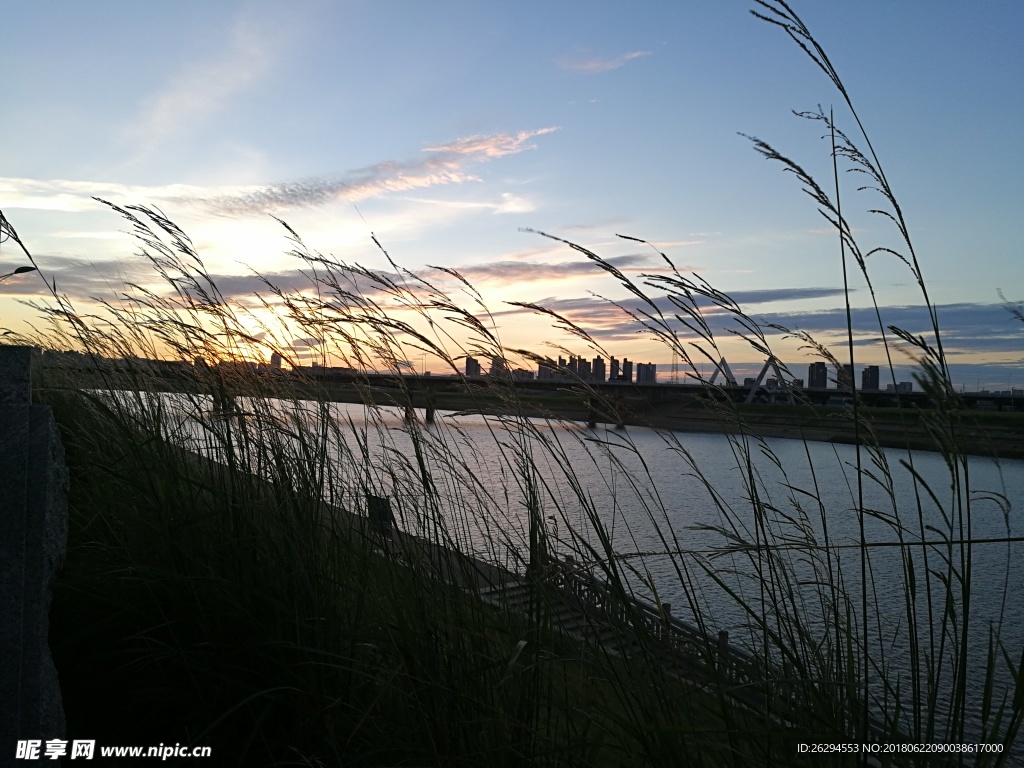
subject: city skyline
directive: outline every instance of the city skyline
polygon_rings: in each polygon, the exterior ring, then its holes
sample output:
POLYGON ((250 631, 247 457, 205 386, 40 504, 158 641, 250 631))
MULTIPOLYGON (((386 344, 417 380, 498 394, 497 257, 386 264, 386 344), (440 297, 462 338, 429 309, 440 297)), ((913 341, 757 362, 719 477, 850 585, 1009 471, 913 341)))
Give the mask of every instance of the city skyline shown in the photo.
MULTIPOLYGON (((0 206, 51 281, 88 312, 92 297, 117 298, 123 279, 156 289, 118 215, 91 199, 157 206, 187 231, 225 296, 252 308, 262 275, 286 290, 305 284, 277 216, 289 223, 312 250, 391 274, 393 269, 371 239, 371 231, 399 264, 458 294, 458 283, 427 265, 456 270, 482 291, 505 346, 548 355, 556 346, 590 358, 595 352, 513 301, 545 305, 587 331, 610 357, 651 360, 663 380, 672 356, 604 297, 632 311, 640 306, 603 270, 539 230, 582 244, 630 279, 665 270, 660 250, 686 275, 696 273, 727 293, 755 320, 809 332, 841 359, 847 356, 839 243, 798 184, 756 154, 745 134, 764 138, 825 182, 832 174, 820 125, 794 117, 791 111, 834 107, 841 128, 853 125, 826 79, 779 31, 750 17, 748 2, 630 8, 598 1, 584 17, 569 3, 485 7, 466 3, 369 5, 301 0, 288 6, 239 0, 140 7, 127 15, 115 0, 97 0, 86 7, 66 3, 58 16, 35 4, 15 4, 4 18, 16 33, 0 53, 0 80, 8 97, 0 127, 8 158, 0 182, 0 206), (388 29, 390 46, 384 57, 371 30, 388 29), (650 240, 650 248, 618 234, 650 240), (49 41, 43 57, 35 41, 49 41)), ((1006 307, 1024 299, 1018 273, 1024 164, 1017 137, 1024 107, 1012 94, 1024 73, 1015 35, 1024 25, 1024 5, 891 2, 795 6, 840 69, 903 206, 942 329, 953 381, 968 388, 1010 389, 1024 385, 1024 326, 1006 307), (897 57, 863 55, 868 40, 897 57)), ((870 260, 884 323, 918 334, 930 328, 914 275, 881 252, 870 260)), ((884 364, 869 288, 853 272, 850 297, 857 365, 884 364)), ((0 328, 23 329, 37 314, 22 303, 47 297, 41 277, 29 272, 0 282, 0 328)), ((869 248, 893 245, 884 219, 864 213, 879 201, 849 185, 843 211, 869 248)), ((731 333, 723 314, 707 310, 737 377, 755 376, 764 362, 731 333)), ((813 357, 782 333, 768 332, 774 352, 801 372, 813 357)), ((0 275, 23 264, 15 247, 0 245, 0 275)), ((897 379, 910 381, 912 362, 896 351, 897 379)), ((291 353, 308 362, 315 355, 296 338, 291 353)), ((652 288, 653 305, 670 314, 672 303, 652 288)))

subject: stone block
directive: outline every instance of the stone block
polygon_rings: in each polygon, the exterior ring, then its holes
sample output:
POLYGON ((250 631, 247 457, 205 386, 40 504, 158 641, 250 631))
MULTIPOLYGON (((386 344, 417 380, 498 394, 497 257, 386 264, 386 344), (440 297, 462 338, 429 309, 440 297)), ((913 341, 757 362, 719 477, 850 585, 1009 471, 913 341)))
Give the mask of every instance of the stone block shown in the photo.
POLYGON ((63 563, 67 537, 67 499, 68 475, 60 436, 50 408, 30 405, 32 348, 0 347, 0 751, 0 765, 7 765, 17 740, 62 738, 66 731, 57 675, 49 649, 49 613, 54 582, 63 563))
POLYGON ((23 656, 25 572, 26 568, 26 525, 27 511, 29 419, 30 405, 0 405, 0 647, 0 749, 11 749, 20 734, 21 692, 23 656))
POLYGON ((0 406, 11 404, 28 405, 31 401, 31 367, 35 349, 27 346, 0 346, 0 406))
POLYGON ((57 675, 49 649, 49 613, 55 580, 63 564, 67 540, 67 500, 68 476, 61 439, 50 408, 32 405, 30 415, 28 484, 27 497, 25 593, 24 611, 26 631, 24 642, 22 717, 23 733, 39 733, 41 738, 58 738, 65 730, 63 710, 57 675))

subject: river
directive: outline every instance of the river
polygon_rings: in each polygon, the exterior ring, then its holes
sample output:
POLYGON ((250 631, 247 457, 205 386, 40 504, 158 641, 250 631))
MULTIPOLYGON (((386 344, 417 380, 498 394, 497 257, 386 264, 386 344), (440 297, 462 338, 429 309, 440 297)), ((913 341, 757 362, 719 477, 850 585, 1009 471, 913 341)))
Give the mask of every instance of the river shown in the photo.
MULTIPOLYGON (((543 522, 552 552, 600 575, 616 568, 639 597, 672 603, 674 615, 714 633, 723 629, 754 652, 779 653, 767 639, 766 628, 791 638, 866 638, 873 692, 884 697, 885 682, 905 693, 911 689, 911 636, 945 680, 957 665, 957 630, 969 612, 965 719, 969 733, 980 734, 986 651, 992 630, 1016 665, 1024 645, 1024 542, 1010 540, 1024 535, 1024 462, 972 457, 953 474, 939 454, 888 449, 871 452, 854 446, 783 439, 656 431, 643 428, 589 429, 581 424, 439 413, 433 425, 409 425, 400 409, 342 404, 280 404, 279 414, 291 413, 292 423, 329 425, 332 465, 323 490, 332 504, 364 510, 366 494, 389 497, 398 525, 409 532, 437 539, 513 570, 522 570, 529 556, 530 520, 543 522)), ((1001 652, 996 667, 994 696, 1014 692, 1001 652)), ((912 711, 943 708, 941 697, 912 703, 912 711)))

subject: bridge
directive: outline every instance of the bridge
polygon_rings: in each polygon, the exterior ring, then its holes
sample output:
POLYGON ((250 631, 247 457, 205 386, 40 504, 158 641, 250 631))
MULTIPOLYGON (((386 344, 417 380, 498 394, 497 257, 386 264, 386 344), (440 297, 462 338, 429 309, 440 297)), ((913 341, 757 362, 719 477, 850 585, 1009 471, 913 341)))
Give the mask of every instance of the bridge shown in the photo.
MULTIPOLYGON (((650 383, 574 380, 566 376, 557 381, 486 375, 472 377, 449 375, 362 372, 346 368, 305 368, 289 371, 246 363, 230 363, 208 369, 215 372, 223 367, 226 373, 225 382, 230 388, 233 378, 241 381, 250 376, 277 384, 294 385, 298 388, 313 386, 329 398, 339 388, 364 388, 375 392, 418 393, 427 396, 426 407, 431 416, 434 409, 430 395, 442 392, 468 392, 499 388, 531 393, 555 392, 572 393, 591 400, 586 406, 594 408, 599 400, 653 403, 701 398, 736 403, 805 403, 821 406, 841 406, 852 402, 853 393, 839 389, 795 388, 782 383, 772 388, 761 385, 765 370, 753 386, 738 385, 730 374, 725 384, 716 384, 714 376, 707 380, 692 379, 683 383, 650 383)), ((47 353, 42 358, 42 368, 88 377, 131 372, 144 374, 155 390, 190 391, 198 380, 209 376, 190 363, 181 361, 91 359, 86 356, 47 353)), ((934 407, 931 396, 923 391, 904 392, 858 389, 855 396, 868 407, 895 407, 928 409, 934 407)), ((1024 394, 1012 390, 1007 393, 963 392, 955 394, 964 409, 1024 412, 1024 394)))

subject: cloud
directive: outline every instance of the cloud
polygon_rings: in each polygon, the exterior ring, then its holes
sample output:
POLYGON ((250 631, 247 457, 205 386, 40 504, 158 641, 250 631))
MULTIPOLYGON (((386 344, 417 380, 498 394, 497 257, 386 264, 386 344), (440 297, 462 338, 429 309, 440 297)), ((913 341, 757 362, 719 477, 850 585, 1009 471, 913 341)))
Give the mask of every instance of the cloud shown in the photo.
POLYGON ((524 213, 534 211, 536 208, 533 203, 526 199, 511 193, 502 193, 500 202, 449 201, 410 197, 405 198, 412 202, 457 210, 489 210, 495 214, 524 213))
POLYGON ((705 241, 701 240, 671 240, 669 241, 649 241, 651 245, 659 249, 662 249, 672 247, 686 247, 700 245, 704 244, 705 241))
MULTIPOLYGON (((1002 352, 1017 353, 1024 359, 1024 324, 1012 316, 1005 306, 1001 304, 956 303, 936 306, 944 350, 952 355, 1002 352)), ((760 320, 820 335, 825 342, 827 336, 846 333, 845 309, 837 309, 808 312, 785 312, 756 316, 760 320)), ((930 342, 933 335, 930 317, 923 306, 887 306, 880 309, 883 324, 887 328, 892 325, 916 335, 922 335, 930 342)), ((858 345, 876 344, 880 334, 874 308, 860 308, 851 309, 851 318, 858 345)))
MULTIPOLYGON (((202 288, 211 292, 210 282, 226 301, 250 309, 283 305, 276 291, 286 296, 313 295, 341 310, 352 306, 352 296, 386 309, 396 305, 395 293, 388 285, 396 285, 405 290, 407 300, 417 297, 427 300, 425 287, 407 275, 385 270, 365 270, 339 263, 332 265, 330 277, 325 267, 319 265, 314 269, 307 266, 257 273, 232 274, 213 272, 204 277, 192 274, 202 288)), ((52 297, 47 284, 56 281, 57 292, 79 307, 92 309, 98 299, 118 305, 125 295, 132 296, 138 292, 129 284, 137 285, 158 297, 173 298, 180 291, 194 294, 189 280, 178 280, 180 275, 172 271, 171 276, 177 283, 173 286, 157 272, 149 261, 141 256, 133 259, 92 261, 59 255, 39 255, 36 259, 41 271, 16 276, 0 283, 0 297, 47 301, 52 297)))
POLYGON ((246 194, 208 199, 200 201, 217 212, 237 215, 252 212, 272 212, 287 208, 321 205, 335 200, 358 201, 388 193, 479 180, 467 170, 473 165, 535 148, 529 139, 557 131, 556 126, 510 134, 479 135, 459 139, 453 142, 424 149, 426 156, 402 162, 388 161, 357 170, 332 179, 315 178, 258 188, 246 194))
MULTIPOLYGON (((998 360, 1000 365, 1024 364, 1024 324, 1012 315, 1004 304, 960 304, 937 305, 943 345, 949 361, 977 359, 982 356, 998 360)), ((778 336, 779 332, 767 327, 770 323, 806 332, 826 346, 846 345, 846 309, 764 313, 750 311, 750 307, 762 303, 842 296, 842 289, 811 288, 807 289, 772 289, 734 292, 730 295, 762 328, 767 336, 778 336)), ((579 297, 568 299, 542 299, 534 302, 559 314, 584 329, 595 339, 603 343, 635 340, 642 327, 607 300, 597 297, 579 297)), ((929 315, 923 306, 889 306, 880 308, 888 339, 894 347, 907 346, 887 329, 894 325, 933 343, 929 315)), ((858 307, 851 310, 855 346, 864 348, 879 345, 881 337, 873 308, 858 307)), ((729 329, 742 331, 730 313, 700 301, 705 318, 719 342, 732 338, 729 329)), ((677 312, 666 296, 652 298, 654 303, 667 319, 677 312)), ((639 301, 626 297, 618 302, 625 308, 650 310, 639 301)), ((492 313, 496 316, 530 312, 519 307, 492 313)), ((684 336, 691 336, 675 321, 669 321, 684 336)))
MULTIPOLYGON (((758 289, 732 292, 728 295, 743 308, 765 303, 784 301, 795 301, 844 295, 842 288, 779 288, 777 289, 758 289)), ((599 312, 611 306, 606 300, 598 297, 580 297, 568 299, 550 299, 545 302, 535 302, 558 312, 569 311, 599 312)), ((665 295, 651 297, 654 303, 664 314, 673 313, 678 310, 665 295)), ((719 312, 710 301, 701 299, 697 303, 708 312, 719 312)), ((627 306, 640 305, 635 299, 623 299, 622 303, 627 306)), ((592 273, 595 267, 588 262, 579 262, 592 273)), ((526 310, 508 310, 509 314, 526 310)), ((611 307, 615 312, 621 311, 611 307)))
POLYGON ((124 291, 125 282, 142 283, 153 274, 140 263, 135 265, 111 260, 94 262, 72 257, 42 254, 36 254, 35 259, 40 268, 40 272, 20 275, 0 283, 0 295, 30 299, 45 299, 51 296, 41 277, 48 283, 56 280, 57 291, 75 301, 86 301, 95 296, 111 298, 124 291))
POLYGON ((492 159, 518 153, 530 149, 535 149, 536 145, 527 143, 532 137, 544 135, 557 131, 558 127, 549 127, 533 131, 522 131, 513 135, 506 134, 480 135, 458 139, 451 143, 425 148, 425 152, 443 155, 466 155, 483 159, 492 159))
POLYGON ((172 136, 190 131, 215 114, 228 108, 233 97, 259 83, 270 70, 287 37, 279 24, 272 25, 249 11, 235 19, 226 44, 215 54, 205 59, 188 63, 168 81, 165 86, 146 100, 140 113, 126 129, 128 136, 139 144, 141 157, 149 155, 172 136))
POLYGON ((566 57, 559 60, 559 65, 562 69, 583 74, 598 74, 619 68, 633 60, 651 55, 651 51, 633 51, 611 58, 582 58, 566 57))
MULTIPOLYGON (((600 297, 579 297, 568 299, 547 298, 532 302, 557 313, 584 329, 594 338, 605 343, 619 341, 634 340, 641 329, 640 325, 625 314, 623 309, 600 297)), ((793 301, 842 295, 843 291, 839 288, 792 288, 788 289, 765 289, 733 292, 730 296, 745 309, 758 304, 781 301, 793 301)), ((709 301, 702 299, 697 301, 718 339, 727 339, 727 328, 738 329, 732 314, 715 306, 709 301)), ((680 311, 665 295, 651 297, 654 304, 666 318, 671 318, 680 311)), ((630 297, 625 297, 617 302, 625 309, 651 311, 650 307, 630 297)), ((492 313, 495 317, 527 312, 531 310, 516 308, 492 313)), ((672 319, 672 326, 681 330, 680 324, 672 319)), ((584 264, 592 269, 592 265, 584 264)))
POLYGON ((62 239, 108 240, 122 240, 124 237, 124 231, 94 231, 83 230, 79 231, 57 231, 49 233, 50 237, 62 239))
MULTIPOLYGON (((581 277, 592 278, 601 274, 593 263, 589 261, 576 260, 562 262, 542 263, 518 261, 499 261, 482 264, 472 264, 455 267, 456 271, 471 282, 484 281, 495 281, 507 284, 545 280, 561 280, 581 277)), ((652 261, 648 256, 640 254, 633 254, 605 258, 606 262, 624 272, 637 272, 650 267, 652 261)))
MULTIPOLYGON (((311 178, 270 185, 204 187, 180 184, 157 186, 128 185, 109 182, 0 178, 0 208, 22 208, 76 212, 96 210, 95 196, 117 202, 145 202, 149 204, 178 205, 184 204, 218 214, 237 216, 253 213, 279 212, 286 209, 322 205, 338 199, 355 202, 389 193, 478 180, 468 169, 473 165, 536 148, 529 139, 559 130, 553 127, 519 133, 473 136, 424 150, 426 156, 405 161, 386 161, 330 178, 311 178)), ((501 213, 524 212, 533 208, 522 198, 506 193, 500 203, 493 204, 493 211, 501 213)))
POLYGON ((606 230, 612 229, 621 224, 627 223, 629 219, 625 217, 618 216, 605 219, 595 223, 584 223, 565 225, 556 227, 554 231, 562 232, 567 231, 587 231, 599 229, 606 230))
POLYGON ((108 182, 61 180, 40 180, 20 178, 0 178, 0 208, 15 208, 73 212, 96 211, 98 207, 93 196, 118 202, 131 202, 164 203, 189 199, 200 200, 209 196, 222 196, 243 193, 246 187, 227 187, 213 188, 179 184, 156 186, 130 185, 108 182))

